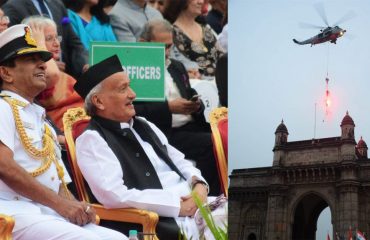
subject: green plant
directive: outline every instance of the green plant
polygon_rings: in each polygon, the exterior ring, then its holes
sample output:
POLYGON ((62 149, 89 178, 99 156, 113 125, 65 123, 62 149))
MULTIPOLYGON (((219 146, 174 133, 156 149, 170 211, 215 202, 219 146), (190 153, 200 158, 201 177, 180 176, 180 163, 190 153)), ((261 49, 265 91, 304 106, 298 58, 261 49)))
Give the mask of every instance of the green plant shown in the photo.
MULTIPOLYGON (((201 215, 206 223, 212 234, 216 240, 228 240, 228 237, 227 224, 224 224, 223 228, 216 225, 208 205, 204 206, 202 202, 196 193, 193 190, 192 195, 192 196, 196 204, 199 209, 201 215)), ((192 238, 188 239, 186 235, 185 236, 184 231, 181 231, 182 235, 180 233, 179 236, 179 240, 192 240, 192 238)))

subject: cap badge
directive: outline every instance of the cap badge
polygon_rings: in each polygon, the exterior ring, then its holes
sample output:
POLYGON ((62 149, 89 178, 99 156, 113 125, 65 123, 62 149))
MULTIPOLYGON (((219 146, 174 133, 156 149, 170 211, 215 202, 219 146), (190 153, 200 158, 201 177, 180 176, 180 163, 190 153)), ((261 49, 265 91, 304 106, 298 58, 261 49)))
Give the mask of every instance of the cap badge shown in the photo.
POLYGON ((33 39, 30 31, 30 28, 28 27, 23 28, 25 29, 25 40, 28 44, 36 47, 37 45, 37 44, 34 38, 33 39))

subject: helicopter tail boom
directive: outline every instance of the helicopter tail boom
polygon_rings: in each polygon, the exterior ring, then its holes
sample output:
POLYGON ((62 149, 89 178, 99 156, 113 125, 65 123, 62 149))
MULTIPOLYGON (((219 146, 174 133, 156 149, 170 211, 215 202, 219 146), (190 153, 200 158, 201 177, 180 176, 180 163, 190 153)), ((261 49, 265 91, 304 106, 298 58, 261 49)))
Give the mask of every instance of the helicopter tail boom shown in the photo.
POLYGON ((297 44, 302 45, 307 44, 302 42, 297 41, 299 40, 293 39, 293 42, 297 44))

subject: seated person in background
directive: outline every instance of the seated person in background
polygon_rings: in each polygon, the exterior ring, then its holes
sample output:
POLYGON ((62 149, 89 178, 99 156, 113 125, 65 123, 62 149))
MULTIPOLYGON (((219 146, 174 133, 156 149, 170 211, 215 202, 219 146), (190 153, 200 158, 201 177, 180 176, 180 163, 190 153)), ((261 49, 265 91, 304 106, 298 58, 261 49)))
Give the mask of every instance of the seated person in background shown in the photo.
POLYGON ((111 20, 111 24, 116 35, 119 41, 126 42, 136 42, 139 38, 140 34, 145 23, 153 19, 161 19, 163 18, 160 12, 147 4, 147 0, 118 0, 110 13, 111 20))
MULTIPOLYGON (((86 111, 92 117, 86 130, 76 139, 76 153, 78 165, 96 200, 108 208, 125 208, 129 207, 140 208, 159 213, 160 218, 156 230, 160 240, 171 240, 178 239, 179 227, 184 231, 189 239, 199 239, 199 234, 194 217, 197 208, 191 194, 191 190, 195 191, 203 203, 207 202, 208 186, 198 169, 185 159, 183 154, 169 144, 165 136, 155 125, 141 117, 135 117, 135 110, 133 103, 136 95, 130 87, 130 82, 127 75, 123 72, 122 65, 116 55, 115 55, 89 68, 75 85, 75 89, 85 100, 86 111)), ((111 228, 124 232, 122 223, 101 223, 106 224, 111 228)), ((226 205, 224 201, 223 208, 219 209, 224 220, 227 221, 226 205)))
POLYGON ((214 78, 215 70, 217 60, 222 51, 222 49, 218 46, 216 38, 211 28, 207 25, 199 24, 196 19, 201 13, 203 2, 203 0, 198 1, 186 0, 172 0, 167 3, 163 16, 174 25, 173 40, 175 47, 187 58, 191 61, 197 62, 199 66, 199 71, 203 78, 214 78))
POLYGON ((61 60, 65 63, 57 66, 66 68, 62 70, 75 77, 79 77, 87 63, 88 58, 88 54, 81 43, 80 39, 76 35, 73 30, 68 18, 66 18, 67 14, 67 10, 61 1, 49 0, 51 1, 39 0, 12 0, 6 2, 2 7, 4 11, 10 18, 10 25, 18 24, 27 17, 35 15, 40 15, 49 16, 57 24, 58 36, 62 36, 63 41, 61 47, 62 51, 61 60))
POLYGON ((52 59, 47 62, 48 66, 46 70, 47 88, 40 93, 36 98, 39 103, 46 109, 47 114, 60 130, 63 131, 63 123, 62 121, 63 115, 69 108, 76 107, 82 107, 84 104, 84 100, 74 91, 73 86, 76 81, 73 77, 54 67, 56 65, 56 61, 60 61, 60 54, 61 50, 60 45, 60 40, 58 36, 55 22, 48 18, 40 16, 34 16, 25 19, 23 23, 30 25, 33 31, 33 35, 37 41, 38 47, 46 49, 52 53, 52 59))
MULTIPOLYGON (((85 49, 89 49, 91 41, 111 41, 116 42, 117 40, 115 35, 110 24, 110 19, 108 15, 104 12, 104 5, 107 0, 93 0, 95 1, 87 0, 63 0, 64 4, 68 9, 68 17, 70 18, 73 29, 84 45, 85 49)), ((113 5, 116 3, 109 3, 113 5)))
POLYGON ((2 9, 0 7, 0 33, 7 29, 8 27, 9 21, 9 17, 5 15, 2 9))
POLYGON ((209 184, 212 195, 218 195, 220 188, 216 163, 213 151, 213 146, 211 137, 210 126, 205 120, 204 113, 204 106, 200 98, 190 101, 191 97, 198 94, 190 85, 189 78, 185 69, 181 62, 168 58, 170 49, 172 45, 172 26, 167 20, 152 20, 145 25, 141 38, 142 41, 151 42, 160 42, 166 44, 166 65, 165 76, 166 102, 141 102, 135 103, 135 109, 138 115, 146 118, 160 128, 166 135, 172 145, 184 153, 186 158, 194 160, 196 164, 209 184))
POLYGON ((36 42, 31 35, 31 30, 28 25, 20 24, 6 30, 0 34, 0 82, 1 86, 0 109, 1 114, 0 125, 0 212, 12 216, 15 220, 15 225, 12 234, 14 240, 25 240, 29 239, 48 240, 52 239, 59 240, 97 240, 101 239, 110 240, 116 240, 127 239, 124 235, 118 232, 95 225, 95 210, 86 203, 76 201, 71 195, 66 186, 70 179, 60 158, 60 152, 55 133, 51 127, 45 120, 45 112, 43 108, 34 103, 34 99, 46 86, 45 72, 46 68, 45 62, 51 58, 51 53, 43 49, 37 47, 36 42))

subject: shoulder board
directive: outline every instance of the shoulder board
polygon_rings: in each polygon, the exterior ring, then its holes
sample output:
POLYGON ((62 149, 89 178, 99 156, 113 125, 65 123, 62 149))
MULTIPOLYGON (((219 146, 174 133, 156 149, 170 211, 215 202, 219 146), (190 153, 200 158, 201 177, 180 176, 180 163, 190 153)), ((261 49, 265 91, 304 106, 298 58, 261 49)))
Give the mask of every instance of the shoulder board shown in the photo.
POLYGON ((0 94, 1 99, 2 98, 6 97, 10 97, 11 96, 1 93, 0 94))
POLYGON ((21 107, 23 107, 27 106, 27 103, 25 103, 19 100, 15 99, 8 95, 0 93, 0 97, 4 99, 5 101, 9 103, 9 101, 10 101, 21 107))

